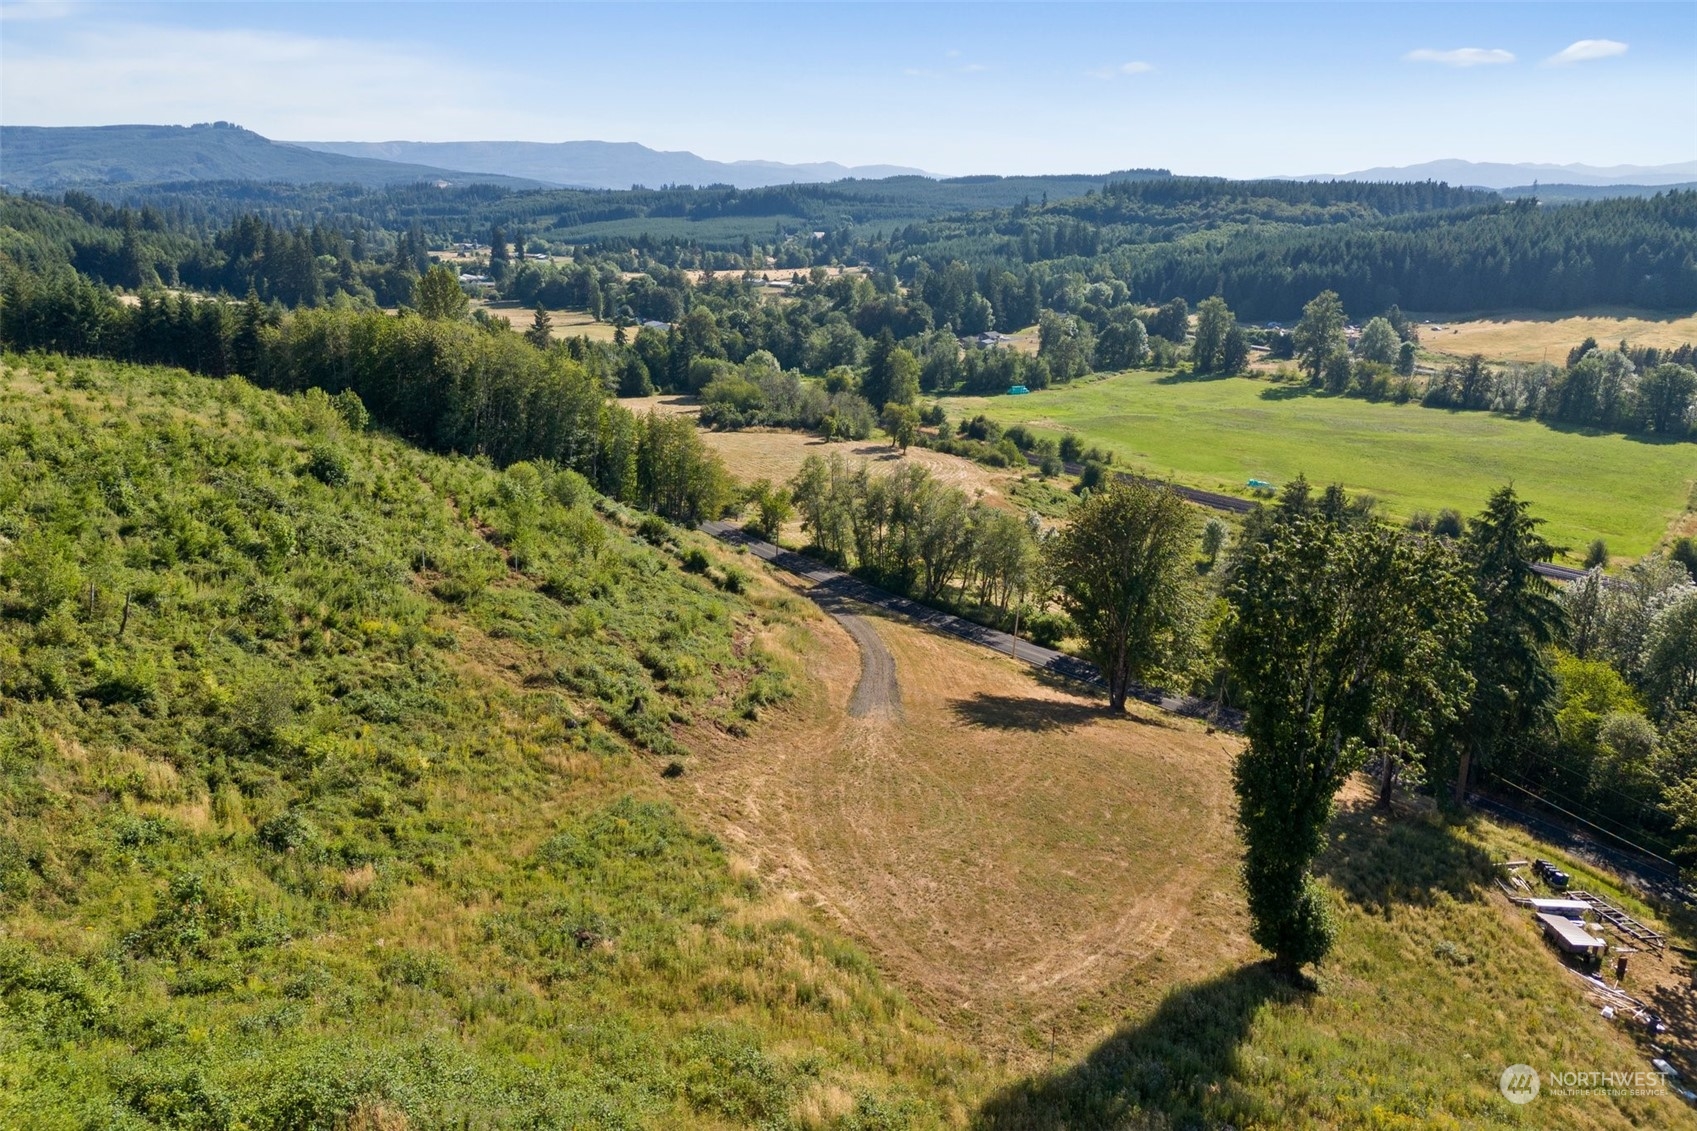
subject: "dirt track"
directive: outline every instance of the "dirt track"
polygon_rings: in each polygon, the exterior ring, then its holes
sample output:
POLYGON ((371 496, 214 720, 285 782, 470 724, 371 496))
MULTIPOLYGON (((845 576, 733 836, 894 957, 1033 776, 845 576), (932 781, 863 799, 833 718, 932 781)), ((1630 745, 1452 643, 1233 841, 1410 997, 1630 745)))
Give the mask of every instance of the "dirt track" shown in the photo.
POLYGON ((872 625, 860 616, 825 604, 826 609, 852 636, 859 648, 861 663, 860 677, 848 705, 848 716, 855 718, 900 714, 900 692, 894 659, 872 625))

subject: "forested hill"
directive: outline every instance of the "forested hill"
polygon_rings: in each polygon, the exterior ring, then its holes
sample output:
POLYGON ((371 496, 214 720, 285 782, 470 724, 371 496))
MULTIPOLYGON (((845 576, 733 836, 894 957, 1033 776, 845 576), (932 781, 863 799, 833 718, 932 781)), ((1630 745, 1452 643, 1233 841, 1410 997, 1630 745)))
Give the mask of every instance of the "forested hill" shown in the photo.
POLYGON ((864 251, 871 262, 961 260, 982 270, 1013 269, 1035 262, 1056 262, 1061 269, 1095 271, 1123 281, 1133 294, 1198 301, 1219 294, 1244 318, 1287 318, 1320 290, 1336 290, 1350 311, 1377 310, 1393 304, 1416 310, 1453 313, 1521 307, 1555 311, 1608 303, 1656 309, 1697 310, 1697 193, 1670 191, 1645 199, 1611 199, 1543 209, 1533 200, 1443 209, 1440 185, 1427 197, 1415 186, 1357 186, 1393 198, 1407 189, 1413 206, 1396 215, 1371 215, 1371 197, 1286 201, 1266 196, 1192 196, 1173 203, 1151 202, 1149 195, 1167 186, 1134 185, 1118 196, 1111 192, 1023 213, 1018 210, 907 229, 864 251))
POLYGON ((11 189, 39 190, 94 185, 245 180, 265 182, 356 184, 369 187, 419 182, 484 183, 524 186, 539 183, 505 175, 461 172, 433 166, 319 152, 276 142, 226 122, 193 126, 141 125, 78 127, 0 126, 0 183, 11 189))
POLYGON ((925 174, 918 168, 889 165, 846 166, 833 162, 794 164, 757 160, 726 162, 707 159, 687 151, 660 151, 632 142, 582 140, 551 143, 512 141, 414 142, 341 142, 303 141, 291 143, 313 150, 390 161, 419 163, 523 177, 551 184, 604 189, 625 189, 633 185, 724 184, 745 188, 794 183, 828 182, 849 178, 876 178, 925 174))
POLYGON ((84 184, 74 191, 120 206, 161 211, 197 225, 221 224, 253 212, 280 224, 327 222, 393 229, 414 226, 435 239, 478 238, 494 223, 567 244, 611 238, 675 239, 725 248, 818 230, 841 236, 857 226, 891 228, 954 215, 1042 204, 1099 192, 1111 183, 1169 178, 1165 170, 1128 170, 1097 175, 933 178, 910 176, 740 189, 726 185, 639 188, 616 191, 577 189, 520 190, 480 184, 440 188, 411 182, 368 191, 355 186, 230 180, 144 184, 84 184))

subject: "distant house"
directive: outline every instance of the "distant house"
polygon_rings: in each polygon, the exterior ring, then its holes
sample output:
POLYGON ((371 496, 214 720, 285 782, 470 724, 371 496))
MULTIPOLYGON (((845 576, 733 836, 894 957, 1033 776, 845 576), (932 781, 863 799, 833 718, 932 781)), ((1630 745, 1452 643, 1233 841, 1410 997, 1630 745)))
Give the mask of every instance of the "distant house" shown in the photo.
POLYGON ((483 287, 490 286, 494 283, 491 278, 482 274, 460 273, 457 279, 463 287, 483 287))
POLYGON ((672 325, 663 321, 651 320, 645 320, 640 323, 640 328, 661 331, 669 331, 672 325))

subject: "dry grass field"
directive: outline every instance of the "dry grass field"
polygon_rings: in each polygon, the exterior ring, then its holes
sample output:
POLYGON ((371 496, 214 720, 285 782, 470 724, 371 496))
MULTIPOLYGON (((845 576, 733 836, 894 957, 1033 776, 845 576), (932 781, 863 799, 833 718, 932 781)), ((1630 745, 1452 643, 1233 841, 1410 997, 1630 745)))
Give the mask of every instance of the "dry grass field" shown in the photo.
POLYGON ((1068 687, 1045 686, 1013 661, 863 609, 895 661, 900 707, 854 719, 847 706, 861 669, 856 644, 835 621, 811 620, 788 645, 804 669, 798 705, 742 743, 716 745, 692 777, 700 804, 731 847, 792 899, 817 907, 871 949, 881 969, 925 1008, 997 1061, 1019 1072, 1042 1066, 1052 1037, 1066 1050, 1130 1010, 1152 1004, 1167 982, 1201 977, 1250 953, 1240 899, 1235 894, 1235 850, 1228 768, 1237 740, 1141 706, 1130 717, 1109 717, 1100 701, 1068 687))
MULTIPOLYGON (((1530 1113, 1506 1103, 1496 1089, 1503 1066, 1523 1061, 1546 1071, 1643 1070, 1649 1055, 1623 1030, 1602 1019, 1523 913, 1493 892, 1491 860, 1536 855, 1563 861, 1589 890, 1611 891, 1609 880, 1522 835, 1482 821, 1447 823, 1418 806, 1380 815, 1360 780, 1343 793, 1330 849, 1316 865, 1339 915, 1339 947, 1319 972, 1320 992, 1300 995, 1271 979, 1247 936, 1229 770, 1240 739, 1136 705, 1129 717, 1109 717, 1099 700, 961 641, 858 609, 894 660, 900 703, 854 718, 849 701, 862 672, 856 641, 835 622, 811 611, 769 629, 760 643, 792 665, 796 695, 746 736, 688 735, 695 757, 669 794, 714 831, 771 898, 844 929, 918 1010, 985 1058, 989 1079, 970 1088, 971 1125, 1001 1131, 1095 1127, 1697 1127, 1697 1118, 1672 1096, 1543 1095, 1530 1113)), ((1687 960, 1639 956, 1635 988, 1668 1016, 1689 1015, 1687 960)))
MULTIPOLYGON (((594 341, 613 342, 616 329, 613 323, 594 319, 585 311, 561 309, 549 311, 553 338, 557 341, 568 337, 585 336, 594 341)), ((515 301, 493 301, 475 300, 472 305, 473 309, 485 309, 491 316, 504 319, 517 331, 529 330, 534 317, 534 307, 527 307, 515 301)), ((628 334, 634 335, 634 330, 627 330, 628 334)))
POLYGON ((1572 314, 1543 314, 1532 312, 1513 312, 1461 322, 1440 321, 1443 331, 1432 331, 1430 320, 1421 324, 1421 347, 1430 352, 1461 357, 1482 354, 1487 360, 1533 362, 1547 360, 1561 365, 1569 351, 1590 336, 1606 346, 1615 346, 1623 339, 1636 346, 1674 347, 1686 343, 1697 343, 1697 315, 1648 315, 1628 310, 1604 309, 1572 314))
MULTIPOLYGON (((808 455, 837 453, 854 463, 872 465, 876 473, 886 472, 905 462, 924 466, 938 479, 994 505, 1006 505, 1008 486, 1020 477, 1017 471, 990 468, 967 459, 920 448, 910 448, 904 456, 879 439, 829 443, 815 435, 791 431, 746 430, 729 432, 704 431, 699 434, 705 443, 721 455, 732 474, 746 484, 762 478, 778 484, 793 478, 808 455)), ((643 398, 623 398, 619 403, 640 416, 656 410, 664 414, 694 415, 700 408, 695 399, 667 393, 643 398)))

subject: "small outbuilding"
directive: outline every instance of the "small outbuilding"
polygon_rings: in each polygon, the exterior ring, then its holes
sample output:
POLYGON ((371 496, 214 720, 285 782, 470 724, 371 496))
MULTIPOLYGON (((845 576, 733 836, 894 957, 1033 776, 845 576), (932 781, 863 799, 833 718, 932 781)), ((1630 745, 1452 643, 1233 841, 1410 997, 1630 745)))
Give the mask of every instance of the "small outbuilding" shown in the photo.
POLYGON ((1579 921, 1556 914, 1541 912, 1535 915, 1545 935, 1559 950, 1593 963, 1600 961, 1606 948, 1606 941, 1594 935, 1579 921))

